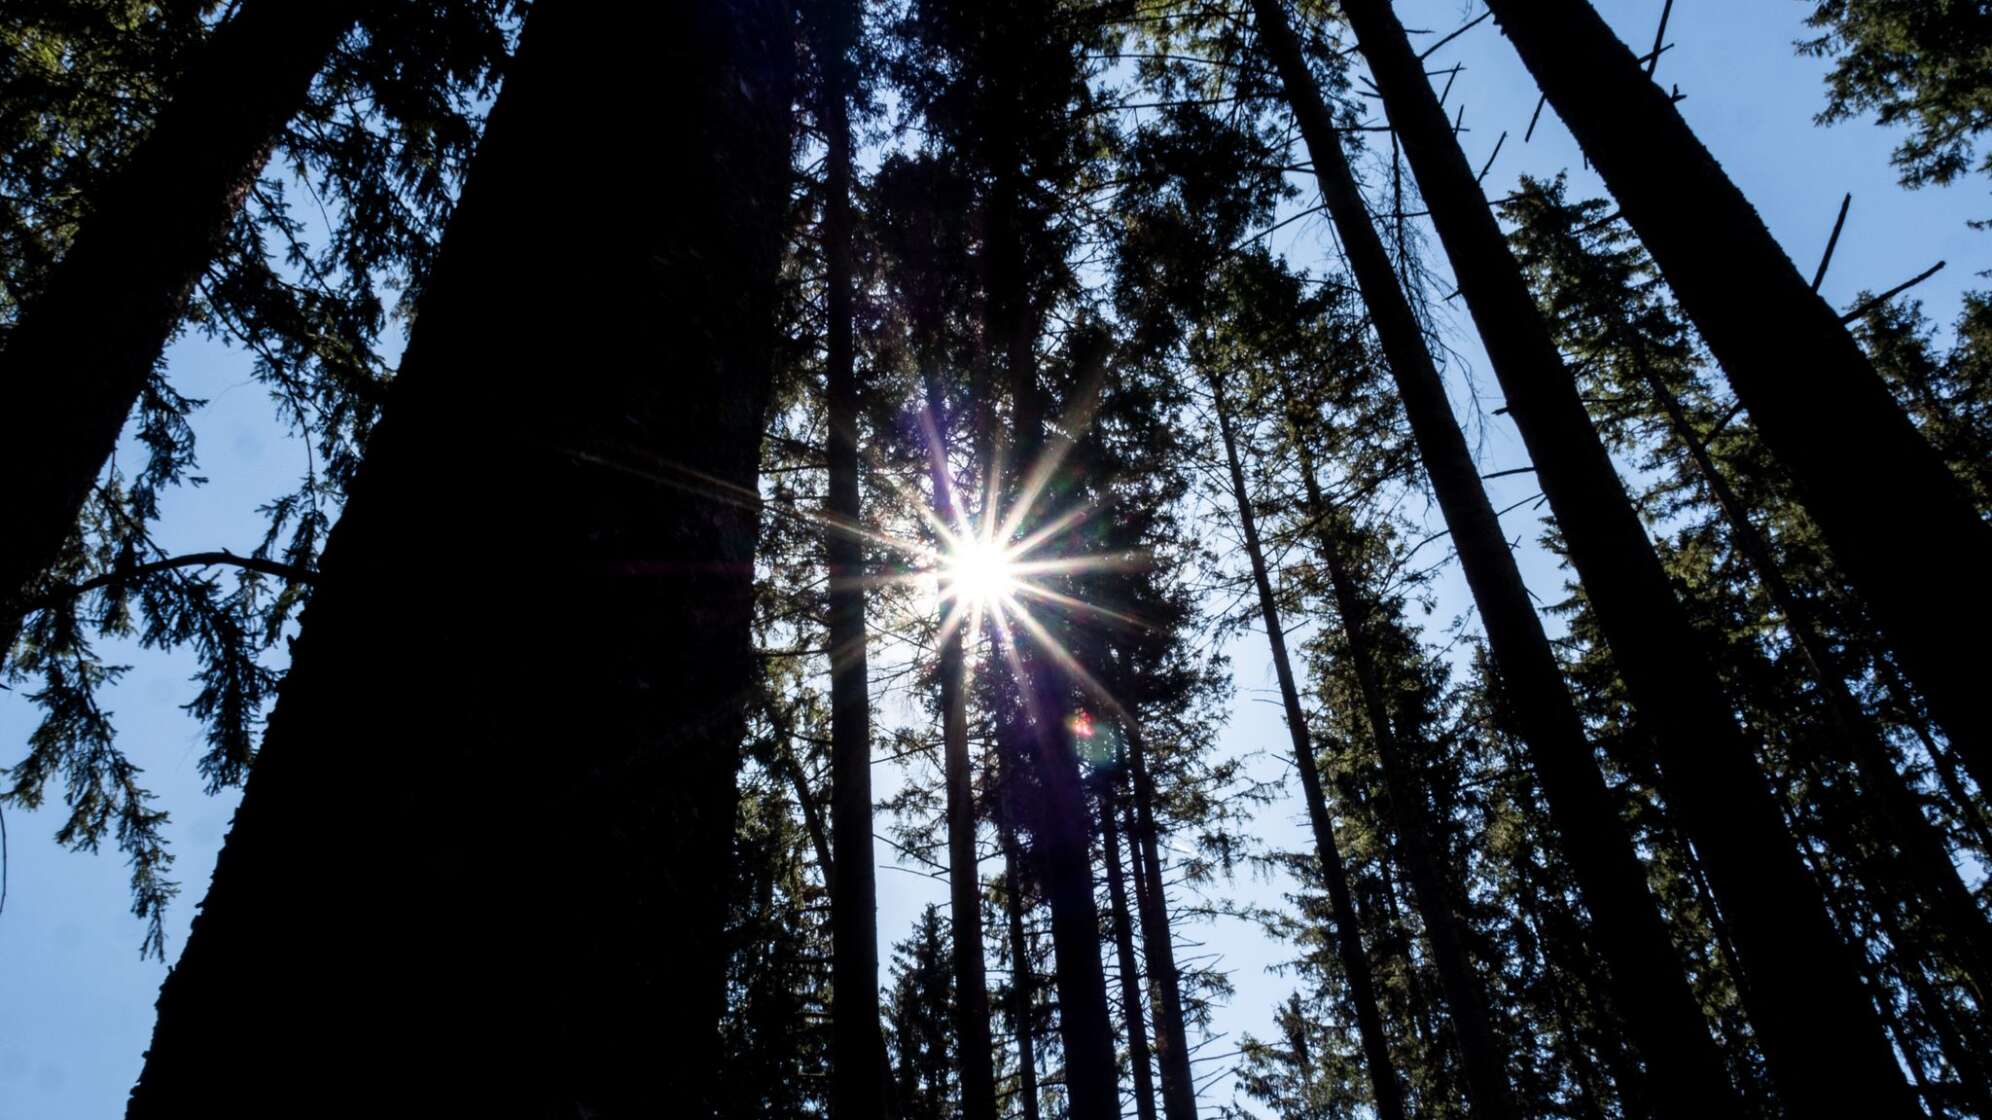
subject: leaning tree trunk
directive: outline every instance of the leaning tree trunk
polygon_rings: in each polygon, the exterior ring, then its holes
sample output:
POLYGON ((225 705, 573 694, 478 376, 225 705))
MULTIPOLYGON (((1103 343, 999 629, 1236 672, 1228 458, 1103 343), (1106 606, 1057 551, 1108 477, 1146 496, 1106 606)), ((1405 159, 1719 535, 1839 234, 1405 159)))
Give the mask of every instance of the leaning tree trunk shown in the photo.
POLYGON ((1139 724, 1131 720, 1127 726, 1129 767, 1132 789, 1126 831, 1138 856, 1134 862, 1135 893, 1142 926, 1143 955, 1149 977, 1155 1024, 1154 1042, 1160 1077, 1165 1120, 1197 1120, 1196 1089, 1189 1056, 1179 973, 1176 962, 1154 810, 1156 792, 1147 766, 1146 745, 1139 724))
POLYGON ((1900 655, 1906 669, 1982 785, 1992 783, 1992 709, 1983 702, 1982 674, 1974 658, 1956 656, 1956 636, 1992 631, 1992 583, 1980 577, 1992 568, 1992 529, 1979 517, 1962 485, 1903 412, 1836 314, 1786 256, 1757 213, 1635 58, 1585 0, 1490 0, 1489 7, 1547 97, 1598 171, 1726 374, 1769 447, 1796 480, 1805 507, 1900 655), (1934 577, 1934 595, 1931 555, 1944 557, 1934 577))
POLYGON ((1119 969, 1124 1021, 1127 1029, 1129 1058, 1138 1120, 1156 1120, 1153 1072, 1140 992, 1139 970, 1134 950, 1132 923, 1120 847, 1114 780, 1110 777, 1101 784, 1100 815, 1115 947, 1119 969))
POLYGON ((1731 539, 1754 571, 1825 697, 1828 713, 1843 749, 1843 761, 1851 763, 1873 800, 1885 832, 1898 848, 1910 879, 1937 905, 1943 944, 1967 975, 1980 1005, 1992 997, 1992 928, 1959 875, 1942 833, 1924 815, 1920 802, 1890 756, 1883 733, 1851 691, 1849 669, 1824 636, 1815 612, 1788 582, 1769 540, 1756 528, 1749 509, 1717 466, 1676 396, 1654 369, 1642 368, 1642 377, 1731 531, 1731 539))
POLYGON ((1260 541, 1221 378, 1214 371, 1208 377, 1244 541, 1269 642, 1294 757, 1314 838, 1321 873, 1329 894, 1338 957, 1342 965, 1372 1087, 1374 1108, 1381 1120, 1403 1120, 1406 1115, 1402 1086, 1389 1053, 1370 965, 1326 803, 1306 717, 1294 679, 1277 604, 1260 541))
POLYGON ((1293 428, 1309 519, 1316 528, 1319 551, 1327 568, 1362 706, 1385 777, 1393 819, 1402 841, 1407 872, 1452 1018, 1472 1112, 1480 1120, 1519 1117, 1509 1079, 1507 1053, 1494 1034, 1486 991, 1468 955, 1464 923, 1456 910, 1437 848, 1437 830, 1425 796, 1410 771, 1393 721, 1371 633, 1372 602, 1358 586, 1347 557, 1347 512, 1330 508, 1321 491, 1303 431, 1295 424, 1293 428))
POLYGON ((1259 35, 1281 75, 1352 274, 1370 313, 1427 472, 1477 605, 1496 667, 1569 862, 1595 926, 1620 1010, 1654 1077, 1658 1102, 1669 1116, 1725 1115, 1739 1108, 1722 1063, 1651 894, 1623 821, 1619 818, 1537 615, 1447 399, 1445 388, 1356 184, 1333 120, 1277 0, 1253 0, 1259 35))
POLYGON ((363 7, 357 0, 248 0, 216 32, 170 89, 156 124, 90 202, 81 229, 40 292, 24 305, 0 355, 0 379, 10 400, 0 422, 0 524, 8 527, 0 547, 0 661, 9 653, 28 597, 76 528, 79 514, 184 310, 192 285, 219 249, 229 222, 251 188, 282 126, 305 104, 311 80, 363 7))
POLYGON ((1748 981, 1745 1003, 1782 1098, 1796 1111, 1820 1115, 1855 1105, 1884 1114, 1905 1115, 1916 1109, 1850 951, 1833 927, 1819 886, 1808 875, 1732 706, 1586 411, 1578 389, 1404 29, 1384 0, 1344 0, 1342 7, 1377 85, 1542 486, 1642 729, 1653 741, 1668 807, 1700 851, 1720 904, 1732 925, 1748 981))
POLYGON ((781 4, 748 0, 629 8, 584 0, 536 3, 442 247, 391 399, 331 540, 278 705, 185 952, 163 987, 152 1045, 128 1115, 257 1117, 306 1093, 312 1112, 460 1115, 664 1115, 702 1110, 717 1056, 738 749, 756 676, 750 642, 752 564, 759 446, 769 394, 777 267, 787 215, 791 44, 781 4))
POLYGON ((825 267, 826 338, 827 496, 828 625, 831 714, 831 826, 835 855, 831 901, 832 919, 831 1120, 877 1120, 885 1115, 886 1084, 877 1074, 885 1055, 878 994, 876 867, 873 852, 872 762, 863 571, 864 559, 857 436, 859 408, 852 339, 852 254, 850 94, 852 48, 859 16, 855 0, 819 5, 820 125, 826 141, 824 206, 821 229, 825 267))

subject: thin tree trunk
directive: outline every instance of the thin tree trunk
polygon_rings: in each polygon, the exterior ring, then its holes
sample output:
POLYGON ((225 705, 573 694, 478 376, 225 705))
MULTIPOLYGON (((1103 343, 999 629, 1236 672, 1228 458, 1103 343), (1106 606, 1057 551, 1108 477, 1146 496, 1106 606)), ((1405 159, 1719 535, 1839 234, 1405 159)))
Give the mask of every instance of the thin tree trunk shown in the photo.
MULTIPOLYGON (((950 902, 956 989, 955 1020, 963 1120, 996 1120, 992 1037, 990 1031, 975 808, 966 703, 965 618, 949 624, 944 607, 938 664, 942 716, 944 781, 946 786, 950 902)), ((938 376, 936 356, 923 350, 926 391, 937 443, 930 451, 930 470, 937 518, 952 530, 958 523, 955 492, 947 459, 948 415, 938 376)))
POLYGON ((1143 1019, 1139 972, 1134 951, 1132 923, 1123 869, 1113 783, 1111 779, 1101 784, 1101 831, 1104 841, 1108 886, 1129 1054, 1138 1120, 1156 1120, 1155 1097, 1147 1031, 1143 1019))
POLYGON ((833 1120, 871 1120, 885 1115, 885 1089, 876 1072, 884 1052, 878 996, 876 868, 873 851, 872 761, 863 570, 864 561, 857 429, 860 406, 854 363, 851 314, 852 288, 851 143, 848 109, 852 44, 859 15, 856 0, 821 4, 818 53, 822 70, 818 119, 826 140, 825 193, 821 232, 825 262, 827 345, 826 376, 828 479, 826 537, 831 718, 831 827, 836 859, 832 891, 833 983, 830 1112, 833 1120))
POLYGON ((1491 0, 1488 7, 1612 193, 1754 419, 1766 444, 1798 481, 1801 500, 1904 661, 1905 668, 1983 787, 1992 788, 1992 709, 1984 703, 1982 674, 1973 658, 1956 656, 1956 635, 1992 631, 1992 584, 1977 575, 1992 568, 1992 529, 1979 517, 1963 487, 1909 420, 1834 312, 1790 261, 1750 204, 1625 46, 1585 0, 1491 0), (1950 578, 1932 574, 1931 550, 1943 553, 1950 578))
POLYGON ((1385 1120, 1402 1120, 1406 1116, 1402 1086, 1389 1053, 1368 956, 1365 950, 1342 859, 1337 847, 1304 711, 1293 676, 1276 599, 1266 565, 1221 378, 1213 371, 1208 377, 1247 554, 1249 558, 1287 722, 1291 746, 1313 832, 1321 873, 1329 894, 1337 951, 1346 979, 1378 1116, 1385 1120))
POLYGON ((1731 529, 1731 537, 1756 574, 1821 689, 1844 752, 1875 801, 1884 829, 1897 845, 1913 880, 1944 915, 1939 923, 1955 963, 1965 970, 1981 1003, 1992 996, 1992 929, 1959 875, 1944 838, 1924 814, 1919 801, 1890 758, 1882 733, 1850 690, 1848 669, 1823 636, 1812 608, 1787 582, 1770 544, 1754 524, 1747 508, 1714 462, 1675 395, 1652 369, 1643 369, 1643 378, 1667 417, 1676 440, 1682 445, 1731 529))
POLYGON ((1019 1088, 1024 1120, 1039 1120, 1040 1113, 1035 1041, 1031 1022, 1034 1000, 1035 982, 1024 919, 1019 863, 1020 853, 1013 828, 1006 818, 998 824, 1004 863, 1004 883, 1012 973, 1010 1012, 1016 1036, 1019 1065, 1019 1088))
MULTIPOLYGON (((1957 756, 1934 738, 1929 720, 1916 704, 1916 699, 1894 664, 1892 657, 1882 651, 1874 659, 1876 672, 1892 706, 1902 722, 1910 729, 1929 756, 1963 826, 1971 835, 1982 853, 1992 857, 1992 827, 1981 810, 1979 801, 1965 787, 1959 773, 1957 756)), ((1979 785, 1981 795, 1991 787, 1979 785)))
POLYGON ((76 529, 79 513, 184 311, 194 281, 220 248, 228 223, 251 188, 283 124, 304 106, 312 79, 362 8, 356 0, 249 0, 219 28, 170 88, 157 122, 93 199, 76 237, 37 295, 23 306, 0 354, 0 378, 10 397, 0 422, 0 525, 8 526, 0 552, 0 662, 8 655, 32 590, 76 529))
POLYGON ((1132 793, 1128 826, 1137 857, 1134 868, 1137 902, 1141 917, 1143 953, 1148 973, 1156 1027, 1154 1041, 1160 1076, 1165 1120, 1196 1120, 1196 1088, 1189 1058, 1186 1025, 1159 847, 1159 832, 1154 817, 1155 791, 1147 765, 1146 745, 1139 726, 1131 722, 1127 727, 1132 793))
POLYGON ((1371 603, 1357 586, 1345 554, 1347 514, 1330 508, 1323 497, 1303 432, 1295 425, 1293 430, 1310 520, 1316 528, 1320 553, 1327 568, 1364 711, 1384 774, 1413 892, 1453 1020, 1473 1114, 1484 1119, 1519 1117, 1508 1076, 1508 1056, 1492 1031, 1487 994, 1468 955, 1463 924, 1455 909, 1435 841, 1437 830, 1422 790, 1409 771, 1392 719, 1370 634, 1371 603))
POLYGON ((1669 1116, 1694 1117, 1734 1113, 1739 1106, 1651 894, 1623 822, 1618 817, 1558 666, 1447 399, 1444 387, 1357 187, 1332 120, 1276 0, 1253 0, 1261 38, 1279 69, 1349 264, 1374 323, 1427 471, 1481 615, 1496 667, 1570 866, 1593 919, 1618 1006, 1641 1054, 1652 1070, 1656 1104, 1669 1116))
POLYGON ((739 744, 756 675, 750 640, 756 510, 712 493, 755 492, 771 367, 777 271, 788 207, 792 43, 780 4, 735 1, 625 8, 555 0, 535 5, 439 255, 391 398, 335 531, 263 746, 184 953, 163 986, 152 1044, 129 1110, 130 1117, 261 1117, 308 1092, 311 1112, 456 1115, 666 1115, 703 1110, 717 1056, 739 744), (447 595, 409 573, 408 556, 460 553, 467 535, 496 531, 505 544, 450 572, 447 595))
POLYGON ((1714 887, 1730 919, 1756 999, 1748 1005, 1781 1096, 1797 1111, 1823 1115, 1859 1101, 1884 1115, 1905 1115, 1916 1110, 1850 952, 1834 930, 1819 885, 1808 877, 1702 643, 1677 598, 1542 316, 1408 37, 1385 0, 1345 0, 1343 10, 1367 60, 1549 502, 1643 729, 1653 741, 1670 810, 1701 849, 1714 887))

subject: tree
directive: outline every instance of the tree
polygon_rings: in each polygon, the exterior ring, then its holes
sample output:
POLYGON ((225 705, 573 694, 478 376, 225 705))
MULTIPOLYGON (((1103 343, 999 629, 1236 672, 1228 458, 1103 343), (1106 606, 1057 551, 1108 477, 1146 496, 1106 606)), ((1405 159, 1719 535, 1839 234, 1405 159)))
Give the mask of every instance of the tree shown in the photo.
POLYGON ((278 2, 248 3, 226 21, 168 94, 168 108, 123 164, 97 191, 71 245, 8 330, 0 365, 16 399, 0 432, 0 471, 22 483, 9 489, 0 517, 13 528, 0 560, 0 657, 11 645, 26 603, 44 572, 55 562, 126 419, 137 403, 167 338, 178 325, 195 279, 218 250, 230 218, 248 193, 278 131, 304 104, 312 77, 363 8, 356 0, 298 6, 278 2))
POLYGON ((448 1110, 643 1111, 705 1100, 716 1063, 728 856, 743 716, 754 680, 748 643, 755 511, 729 499, 755 487, 789 153, 788 33, 777 5, 713 4, 630 13, 574 2, 537 5, 428 287, 397 391, 328 549, 323 583, 195 932, 163 992, 153 1045, 131 1115, 256 1114, 308 1082, 323 1099, 379 1100, 383 1091, 448 1110), (341 748, 382 743, 394 777, 365 828, 352 829, 341 748), (456 554, 473 526, 504 544, 463 569, 445 604, 408 558, 456 554), (545 823, 544 841, 499 852, 490 843, 528 811, 545 823), (616 226, 586 231, 546 219, 556 199, 578 214, 583 199, 616 226), (450 621, 447 647, 424 641, 439 614, 450 621), (601 174, 577 179, 565 156, 577 151, 601 174), (487 922, 493 901, 533 895, 487 922), (629 144, 631 129, 655 129, 654 143, 629 144), (666 990, 683 1012, 660 1018, 666 990))
POLYGON ((1833 311, 1808 285, 1741 193, 1629 51, 1584 0, 1524 4, 1495 0, 1488 5, 1554 107, 1598 170, 1763 434, 1765 443, 1791 473, 1805 505, 1954 744, 1979 775, 1992 775, 1992 718, 1976 698, 1977 683, 1949 649, 1958 626, 1977 633, 1992 626, 1992 588, 1971 580, 1950 581, 1941 620, 1928 610, 1927 573, 1906 540, 1937 540, 1967 569, 1992 567, 1992 528, 1977 514, 1957 479, 1910 422, 1833 311), (1806 392, 1791 392, 1784 373, 1796 367, 1810 371, 1806 392))
POLYGON ((832 888, 835 1002, 832 1112, 841 1120, 883 1117, 885 1088, 876 1072, 883 1046, 879 1031, 875 869, 872 852, 872 760, 858 447, 859 392, 854 365, 852 330, 852 167, 850 109, 854 44, 862 17, 859 3, 825 2, 812 11, 819 76, 817 123, 825 138, 824 209, 820 228, 825 266, 826 386, 829 467, 826 548, 828 559, 833 758, 831 827, 837 858, 832 888))
POLYGON ((1747 1000, 1782 1094, 1791 1106, 1810 1111, 1844 1107, 1845 1091, 1828 1085, 1855 1069, 1883 1112, 1913 1107, 1847 947, 1836 935, 1816 884, 1808 878, 1745 737, 1586 409, 1409 38, 1386 3, 1345 0, 1343 8, 1415 175, 1556 520, 1561 537, 1654 749, 1670 809, 1697 848, 1732 929, 1749 979, 1747 1000))
POLYGON ((1624 828, 1615 817, 1578 717, 1457 423, 1416 319, 1364 204, 1335 125, 1282 10, 1271 0, 1255 3, 1256 31, 1281 76, 1358 288, 1365 301, 1473 594, 1502 680, 1561 837, 1561 851, 1574 866, 1606 956, 1619 1007, 1654 1073, 1655 1091, 1669 1096, 1672 1114, 1731 1110, 1731 1093, 1699 1012, 1677 970, 1652 965, 1675 957, 1624 828))
MULTIPOLYGON (((1829 105, 1818 116, 1821 124, 1843 121, 1872 110, 1881 126, 1905 126, 1909 133, 1892 155, 1905 187, 1948 183, 1969 170, 1979 136, 1992 124, 1992 81, 1988 81, 1986 61, 1992 57, 1992 12, 1971 2, 1918 3, 1913 0, 1816 0, 1806 22, 1822 34, 1798 44, 1801 54, 1834 60, 1826 79, 1829 105)), ((1975 170, 1992 175, 1991 156, 1975 170)))
POLYGON ((1405 1114, 1402 1090, 1385 1039, 1368 957, 1362 943, 1343 860, 1337 848, 1311 740, 1285 644, 1285 636, 1257 531, 1220 372, 1214 369, 1209 374, 1213 405, 1220 430, 1238 513, 1281 692, 1281 696, 1317 850, 1320 873, 1330 894, 1337 946, 1363 1044, 1376 1110, 1387 1120, 1400 1120, 1405 1114))

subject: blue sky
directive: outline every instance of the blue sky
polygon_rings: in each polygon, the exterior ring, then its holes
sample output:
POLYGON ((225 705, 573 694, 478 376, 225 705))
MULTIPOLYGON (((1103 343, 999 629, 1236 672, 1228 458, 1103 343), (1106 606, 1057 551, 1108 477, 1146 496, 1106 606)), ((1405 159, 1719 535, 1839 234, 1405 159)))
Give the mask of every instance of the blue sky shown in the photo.
MULTIPOLYGON (((1823 290, 1835 305, 1846 306, 1861 288, 1883 290, 1943 259, 1949 266, 1916 292, 1941 326, 1956 314, 1960 292, 1989 284, 1973 273, 1991 266, 1988 235, 1968 230, 1965 220, 1992 212, 1983 180, 1912 193, 1898 189, 1886 158, 1896 138, 1862 121, 1820 130, 1810 120, 1822 103, 1824 63, 1793 56, 1807 6, 1797 0, 1677 0, 1658 77, 1688 95, 1680 108, 1807 273, 1816 263, 1843 191, 1855 194, 1851 215, 1823 290)), ((166 966, 137 958, 142 926, 130 915, 126 868, 112 849, 94 856, 65 853, 52 842, 61 806, 35 813, 7 812, 9 893, 0 922, 0 1120, 94 1120, 120 1114, 150 1031, 153 1000, 166 966)), ((289 489, 306 465, 304 451, 280 429, 243 353, 194 338, 175 345, 168 358, 181 391, 211 401, 195 420, 207 487, 169 493, 158 537, 168 550, 251 549, 261 534, 253 507, 289 489)), ((206 797, 194 764, 202 749, 199 729, 178 707, 193 695, 191 658, 133 649, 110 654, 133 668, 111 696, 124 747, 146 770, 145 781, 174 816, 168 830, 184 892, 167 918, 169 957, 178 952, 234 806, 234 794, 206 797)), ((1467 105, 1465 144, 1476 166, 1485 160, 1504 128, 1511 133, 1487 179, 1490 194, 1505 193, 1520 175, 1570 170, 1573 195, 1603 194, 1551 112, 1527 146, 1520 141, 1537 96, 1526 74, 1491 24, 1483 24, 1434 56, 1435 65, 1465 64, 1451 98, 1467 105)), ((1183 930, 1230 971, 1238 994, 1217 1016, 1213 1054, 1231 1051, 1241 1030, 1263 1031, 1292 982, 1264 971, 1288 953, 1248 927, 1224 924, 1183 930)), ((1231 644, 1238 691, 1223 750, 1262 754, 1261 772, 1278 774, 1285 741, 1262 634, 1247 634, 1231 644)), ((946 902, 941 883, 888 870, 879 876, 881 942, 898 940, 928 901, 946 902)), ((1449 316, 1456 404, 1477 398, 1489 413, 1500 401, 1462 308, 1449 316)), ((1641 53, 1649 46, 1663 0, 1607 0, 1598 7, 1641 53)), ((1508 422, 1490 416, 1469 418, 1489 471, 1527 462, 1508 422)), ((1478 11, 1456 0, 1403 0, 1397 5, 1407 26, 1447 32, 1478 11)), ((0 760, 15 761, 36 718, 23 696, 0 692, 0 760)), ((1264 809, 1254 831, 1268 844, 1292 848, 1304 843, 1297 797, 1264 809)), ((1331 242, 1324 223, 1296 222, 1275 243, 1298 263, 1319 267, 1331 242)), ((1523 568, 1538 595, 1553 601, 1563 577, 1532 547, 1523 568)), ((1438 583, 1440 625, 1470 608, 1456 570, 1438 583)), ((1491 482, 1498 507, 1533 492, 1523 478, 1491 482)), ((1238 897, 1271 898, 1280 883, 1241 881, 1228 890, 1238 897)), ((1511 515, 1510 533, 1530 542, 1538 535, 1522 513, 1511 515)), ((1232 1095, 1222 1081, 1203 1095, 1207 1115, 1232 1095)), ((911 719, 911 709, 888 702, 884 720, 911 719)), ((880 774, 880 797, 889 794, 895 776, 880 774)), ((893 865, 892 851, 879 845, 880 865, 893 865)), ((1804 370, 1792 371, 1794 389, 1802 392, 1804 370)))

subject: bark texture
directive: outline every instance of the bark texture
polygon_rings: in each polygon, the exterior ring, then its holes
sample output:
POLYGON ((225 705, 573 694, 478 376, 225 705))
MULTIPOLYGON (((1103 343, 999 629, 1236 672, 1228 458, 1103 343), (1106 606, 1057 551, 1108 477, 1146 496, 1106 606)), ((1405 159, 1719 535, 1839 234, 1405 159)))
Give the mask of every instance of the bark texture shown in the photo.
POLYGON ((394 391, 331 542, 278 705, 182 960, 164 984, 152 1046, 128 1112, 132 1117, 261 1116, 303 1092, 324 1113, 624 1117, 703 1113, 716 1063, 737 753, 755 676, 750 646, 751 584, 759 440, 769 393, 776 269, 787 210, 791 44, 783 5, 752 0, 630 7, 592 0, 537 3, 438 257, 394 391), (408 556, 464 556, 445 597, 408 556))

